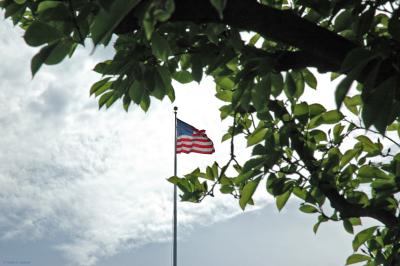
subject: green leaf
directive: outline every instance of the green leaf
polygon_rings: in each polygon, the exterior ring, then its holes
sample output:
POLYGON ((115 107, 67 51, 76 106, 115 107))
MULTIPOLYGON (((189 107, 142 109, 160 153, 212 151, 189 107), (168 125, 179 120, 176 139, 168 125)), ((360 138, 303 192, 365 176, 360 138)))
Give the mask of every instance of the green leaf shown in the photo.
POLYGON ((254 105, 254 107, 258 110, 260 110, 264 108, 268 100, 271 93, 271 82, 269 77, 267 76, 262 79, 262 81, 256 84, 255 85, 252 91, 252 101, 254 105))
POLYGON ((355 251, 363 244, 372 237, 377 227, 378 226, 374 226, 369 228, 368 228, 359 232, 355 237, 352 243, 353 250, 355 251))
POLYGON ((110 97, 106 103, 106 108, 108 109, 111 105, 115 103, 115 102, 118 98, 115 93, 115 92, 114 90, 114 94, 110 97))
POLYGON ((27 29, 25 32, 24 37, 26 43, 31 46, 39 46, 44 44, 53 42, 63 37, 62 33, 55 28, 45 23, 37 21, 34 21, 27 29))
POLYGON ((270 73, 271 83, 271 94, 275 97, 279 96, 281 93, 283 89, 284 85, 283 78, 281 74, 280 73, 276 74, 274 73, 270 73))
POLYGON ((352 112, 353 114, 358 115, 359 115, 359 110, 356 108, 362 104, 361 97, 360 95, 356 95, 351 97, 346 96, 343 101, 348 110, 352 112))
POLYGON ((397 185, 394 180, 376 180, 371 183, 371 187, 377 191, 391 191, 396 189, 397 187, 397 185))
POLYGON ((268 130, 267 128, 263 128, 257 131, 256 131, 248 137, 247 141, 247 145, 248 147, 254 145, 258 143, 264 139, 266 134, 268 130))
POLYGON ((352 223, 347 219, 344 219, 343 221, 343 225, 345 229, 348 233, 353 234, 354 232, 352 223))
POLYGON ((342 132, 345 127, 344 125, 340 124, 341 123, 335 125, 333 130, 334 142, 335 144, 340 143, 340 142, 342 139, 342 132))
POLYGON ((182 71, 178 71, 172 74, 172 78, 179 82, 183 84, 189 83, 193 81, 193 78, 189 71, 183 70, 182 71))
POLYGON ((354 226, 362 225, 361 220, 359 217, 351 217, 353 218, 349 218, 350 223, 354 226))
POLYGON ((31 69, 32 77, 34 77, 37 72, 43 64, 48 56, 51 52, 54 47, 54 45, 50 45, 52 46, 47 46, 43 48, 32 58, 31 63, 31 69))
POLYGON ((327 141, 327 136, 325 132, 321 130, 314 130, 309 132, 309 136, 312 138, 318 143, 322 141, 327 141))
POLYGON ((5 1, 0 1, 0 7, 4 6, 6 10, 5 9, 4 17, 6 18, 17 15, 22 10, 24 10, 24 5, 20 5, 16 3, 11 3, 5 7, 6 3, 5 1))
POLYGON ((332 81, 336 79, 342 75, 340 73, 332 72, 331 75, 330 80, 332 81))
POLYGON ((144 93, 142 97, 142 99, 140 103, 140 107, 141 107, 143 111, 147 112, 149 108, 150 104, 150 98, 148 94, 144 93))
POLYGON ((308 128, 311 129, 315 128, 319 126, 323 123, 323 121, 321 117, 321 115, 320 115, 313 117, 310 121, 308 125, 308 128))
POLYGON ((335 92, 335 98, 337 107, 339 110, 344 100, 354 81, 354 79, 349 77, 345 77, 338 85, 335 92))
POLYGON ((321 223, 328 221, 328 218, 324 217, 326 216, 320 215, 319 214, 318 221, 313 227, 313 231, 315 235, 316 234, 318 230, 321 223))
POLYGON ((308 204, 304 204, 304 203, 300 206, 299 210, 305 213, 317 213, 318 211, 318 209, 314 206, 308 204))
POLYGON ((286 75, 285 83, 284 87, 284 91, 286 95, 289 99, 292 99, 296 94, 296 83, 294 79, 292 74, 289 71, 286 75))
POLYGON ((295 70, 294 69, 291 73, 295 82, 296 88, 296 92, 294 96, 295 100, 296 99, 300 98, 303 94, 304 93, 305 83, 304 78, 302 72, 295 70))
MULTIPOLYGON (((106 85, 106 84, 110 79, 110 77, 103 79, 93 84, 90 90, 90 95, 94 94, 95 93, 104 86, 106 85)), ((110 84, 112 83, 108 84, 108 87, 110 84)))
MULTIPOLYGON (((360 205, 364 207, 369 205, 370 203, 368 196, 363 192, 359 191, 350 191, 352 192, 347 192, 346 194, 348 201, 355 204, 360 205)), ((350 221, 352 225, 360 225, 353 222, 355 222, 354 218, 350 218, 349 221, 350 221)), ((360 182, 362 181, 361 179, 360 182)), ((346 169, 348 169, 347 167, 346 169)), ((360 220, 359 222, 361 222, 360 220)))
POLYGON ((218 12, 219 16, 222 21, 223 18, 223 11, 225 8, 227 1, 228 0, 210 0, 210 1, 213 6, 218 12))
POLYGON ((347 258, 346 263, 346 265, 354 264, 357 263, 370 260, 371 258, 368 256, 361 254, 356 254, 358 253, 354 254, 353 254, 347 258))
POLYGON ((340 32, 344 30, 349 28, 353 22, 353 17, 351 8, 347 10, 345 10, 339 14, 336 18, 334 22, 334 28, 336 32, 340 32))
POLYGON ((112 81, 105 83, 104 85, 99 88, 94 92, 95 96, 96 97, 102 94, 109 89, 110 89, 113 83, 112 81))
POLYGON ((261 177, 258 177, 258 178, 247 183, 243 188, 241 192, 241 195, 239 200, 239 204, 242 209, 243 210, 244 210, 247 204, 248 204, 257 188, 261 179, 261 177))
POLYGON ((130 96, 125 94, 123 98, 123 107, 126 112, 128 112, 130 104, 131 104, 131 98, 129 97, 130 96))
POLYGON ((217 77, 215 80, 217 84, 218 85, 224 90, 231 90, 233 89, 235 84, 233 80, 231 78, 225 77, 217 77))
POLYGON ((371 141, 367 136, 359 135, 361 136, 357 136, 356 138, 359 142, 363 144, 363 148, 365 152, 372 154, 379 154, 381 149, 380 150, 379 144, 376 144, 371 141))
POLYGON ((249 43, 250 46, 255 46, 255 45, 261 37, 261 35, 260 35, 256 33, 257 34, 255 34, 250 38, 249 43))
MULTIPOLYGON (((361 60, 338 85, 335 92, 335 96, 337 107, 339 110, 341 106, 343 101, 349 90, 353 82, 354 81, 358 78, 363 71, 368 65, 369 62, 377 56, 371 56, 370 54, 370 56, 361 60)), ((379 69, 379 63, 376 68, 379 69)))
POLYGON ((142 97, 144 93, 145 88, 141 85, 139 81, 135 80, 129 88, 128 92, 130 97, 136 104, 140 104, 142 97))
POLYGON ((154 32, 151 40, 152 45, 151 47, 153 55, 157 57, 159 59, 165 61, 167 61, 168 57, 171 53, 171 50, 168 42, 166 39, 156 32, 154 32))
POLYGON ((205 178, 209 180, 214 181, 217 176, 218 175, 214 175, 214 173, 213 169, 209 166, 207 166, 206 171, 206 173, 205 178))
POLYGON ((340 164, 341 167, 343 167, 348 163, 355 157, 360 154, 360 150, 358 149, 352 149, 347 151, 346 151, 341 159, 340 164))
POLYGON ((386 127, 392 123, 395 117, 392 115, 393 107, 393 99, 395 99, 396 90, 397 84, 397 76, 392 76, 382 83, 368 95, 363 96, 364 105, 362 111, 362 118, 367 128, 374 125, 382 135, 385 131, 386 127))
POLYGON ((220 189, 220 192, 224 194, 229 194, 233 192, 234 191, 234 187, 229 185, 222 185, 220 189))
POLYGON ((232 101, 232 97, 233 95, 232 91, 226 90, 222 90, 218 91, 215 95, 216 97, 222 101, 226 102, 230 102, 232 101))
POLYGON ((94 19, 92 26, 90 30, 93 41, 95 45, 102 43, 109 39, 115 29, 126 15, 141 1, 139 0, 114 0, 112 5, 110 6, 109 10, 100 9, 100 11, 94 19))
POLYGON ((303 70, 303 76, 305 81, 307 85, 313 89, 316 89, 317 87, 317 80, 312 72, 310 71, 307 68, 303 70))
POLYGON ((107 101, 111 99, 114 93, 114 91, 110 91, 105 93, 100 97, 98 104, 99 104, 99 109, 107 103, 107 101))
POLYGON ((68 55, 71 50, 73 46, 73 42, 72 41, 68 39, 69 40, 61 40, 55 44, 54 48, 51 49, 51 51, 48 56, 44 62, 45 64, 50 65, 58 64, 60 62, 68 55))
POLYGON ((309 113, 311 118, 318 115, 323 113, 326 112, 325 106, 324 108, 321 104, 312 104, 310 105, 309 106, 309 113))
POLYGON ((66 41, 61 41, 44 47, 32 58, 31 63, 31 68, 32 76, 36 76, 35 75, 40 68, 44 63, 50 65, 56 64, 63 60, 68 54, 71 49, 73 44, 72 41, 68 40, 66 41))
POLYGON ((163 83, 166 90, 167 95, 171 101, 172 103, 175 99, 175 91, 171 83, 172 83, 171 75, 167 68, 164 66, 158 66, 156 67, 159 75, 163 83))
POLYGON ((48 9, 51 9, 63 4, 62 2, 58 1, 44 1, 39 3, 37 10, 38 13, 42 13, 44 11, 48 9))
POLYGON ((248 169, 248 171, 242 171, 242 173, 233 179, 234 184, 239 185, 252 178, 258 175, 259 173, 259 171, 248 169))
POLYGON ((279 211, 284 207, 290 197, 291 193, 291 190, 289 190, 284 193, 276 197, 276 205, 279 211))
POLYGON ((170 183, 177 185, 180 181, 181 180, 180 178, 176 176, 173 176, 167 179, 170 183))
POLYGON ((175 4, 174 0, 167 0, 163 2, 164 7, 162 8, 164 9, 158 9, 154 11, 154 17, 159 21, 164 22, 168 20, 174 11, 175 9, 175 4))
MULTIPOLYGON (((158 71, 150 71, 151 75, 149 76, 153 76, 154 84, 154 90, 151 91, 151 95, 155 97, 160 100, 162 100, 165 96, 167 94, 166 89, 167 89, 164 85, 164 83, 158 71)), ((172 91, 173 93, 172 98, 169 99, 173 100, 175 97, 173 89, 172 91)), ((145 78, 146 80, 146 77, 145 78)))
POLYGON ((371 179, 375 178, 380 179, 388 179, 388 175, 378 168, 374 166, 366 165, 362 165, 358 171, 358 175, 360 178, 367 179, 371 179))
POLYGON ((344 117, 342 113, 340 111, 336 110, 332 110, 327 112, 326 112, 322 114, 321 118, 322 118, 324 124, 333 124, 337 123, 343 119, 344 117))
POLYGON ((203 75, 203 66, 202 61, 200 55, 194 54, 196 55, 192 55, 191 60, 192 65, 192 69, 191 73, 193 77, 194 80, 199 83, 202 79, 203 75))
POLYGON ((302 103, 296 104, 294 107, 294 109, 293 114, 298 117, 301 116, 310 114, 309 113, 309 108, 307 103, 303 102, 302 103))
POLYGON ((149 12, 147 12, 142 22, 146 37, 147 40, 150 40, 153 33, 155 29, 155 25, 156 23, 155 19, 150 17, 149 12))

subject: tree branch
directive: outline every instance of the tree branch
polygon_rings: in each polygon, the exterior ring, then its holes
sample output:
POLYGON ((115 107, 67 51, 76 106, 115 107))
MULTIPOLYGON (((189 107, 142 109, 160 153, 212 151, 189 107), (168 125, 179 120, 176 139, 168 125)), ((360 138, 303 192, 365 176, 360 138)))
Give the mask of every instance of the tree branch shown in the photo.
MULTIPOLYGON (((224 13, 223 19, 221 20, 215 8, 211 5, 209 0, 175 0, 176 9, 169 21, 174 22, 193 22, 198 24, 209 23, 222 23, 242 30, 256 32, 266 38, 275 40, 298 48, 305 52, 311 57, 318 58, 320 62, 324 61, 327 69, 332 69, 337 70, 348 52, 357 47, 357 45, 337 34, 319 26, 300 17, 289 10, 279 10, 260 4, 256 1, 228 0, 224 13)), ((132 11, 121 23, 114 32, 119 33, 131 32, 138 28, 137 20, 132 11)))
MULTIPOLYGON (((375 208, 372 206, 363 207, 359 205, 351 203, 342 195, 329 183, 327 181, 319 180, 317 186, 329 200, 333 208, 340 212, 343 218, 356 217, 370 217, 375 219, 390 227, 396 226, 399 222, 396 216, 392 212, 382 209, 375 208)), ((299 155, 301 160, 305 163, 307 170, 310 172, 311 176, 316 176, 319 171, 319 162, 314 158, 313 153, 306 145, 303 140, 304 138, 293 121, 286 121, 282 119, 283 123, 287 124, 291 128, 288 132, 293 148, 299 155)), ((288 113, 286 109, 276 101, 270 100, 268 105, 270 110, 276 114, 279 118, 288 113)))
POLYGON ((258 56, 261 58, 263 57, 272 58, 275 60, 275 71, 287 71, 293 69, 299 69, 307 67, 313 67, 317 68, 319 72, 323 72, 332 71, 334 72, 339 71, 339 68, 334 68, 324 60, 314 56, 308 52, 302 51, 287 52, 285 51, 272 53, 265 51, 265 50, 250 46, 244 46, 244 52, 258 56))

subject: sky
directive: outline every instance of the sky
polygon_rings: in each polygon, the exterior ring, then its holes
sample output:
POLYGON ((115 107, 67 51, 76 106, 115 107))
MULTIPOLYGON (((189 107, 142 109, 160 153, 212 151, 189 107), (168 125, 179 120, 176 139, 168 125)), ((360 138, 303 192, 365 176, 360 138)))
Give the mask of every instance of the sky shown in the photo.
MULTIPOLYGON (((97 62, 111 58, 113 50, 100 48, 92 56, 90 47, 78 49, 73 58, 55 66, 44 66, 33 80, 30 73, 30 60, 37 50, 29 47, 23 42, 22 31, 3 20, 0 24, 0 124, 1 131, 0 148, 0 265, 64 266, 105 266, 144 265, 158 266, 171 265, 172 185, 165 180, 173 174, 173 136, 174 127, 173 106, 179 106, 179 118, 201 129, 206 129, 208 136, 215 141, 216 154, 210 155, 178 155, 178 174, 187 173, 199 166, 204 167, 217 161, 221 164, 229 160, 229 144, 219 142, 229 122, 220 122, 218 109, 221 103, 214 97, 214 86, 211 80, 185 85, 174 84, 177 96, 176 102, 153 102, 148 113, 143 113, 137 106, 126 113, 119 102, 107 110, 98 110, 96 98, 89 97, 89 86, 100 78, 92 69, 97 62)), ((317 216, 301 214, 298 210, 298 202, 292 200, 280 214, 267 192, 261 191, 256 196, 256 206, 242 212, 237 201, 228 196, 208 198, 200 204, 178 203, 179 231, 179 265, 231 265, 274 266, 295 264, 299 266, 320 265, 343 265, 347 256, 351 254, 351 236, 344 232, 341 224, 323 224, 317 236, 311 231, 317 216)), ((321 83, 317 98, 333 108, 332 88, 328 88, 327 77, 321 77, 321 83)), ((236 148, 239 160, 243 161, 249 154, 243 141, 237 141, 236 148)))

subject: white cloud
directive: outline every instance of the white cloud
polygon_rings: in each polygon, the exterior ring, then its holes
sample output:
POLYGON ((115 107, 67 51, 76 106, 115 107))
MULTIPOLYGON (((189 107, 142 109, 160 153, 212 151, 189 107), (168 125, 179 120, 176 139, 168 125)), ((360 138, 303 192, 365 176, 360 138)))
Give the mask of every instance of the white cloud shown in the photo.
MULTIPOLYGON (((69 237, 58 241, 56 248, 64 252, 74 265, 93 265, 101 256, 111 256, 122 249, 170 239, 171 231, 172 186, 164 179, 173 174, 173 120, 172 105, 167 101, 154 104, 147 115, 136 109, 126 115, 119 103, 107 111, 98 111, 96 100, 87 96, 90 84, 98 78, 91 70, 97 60, 110 51, 99 51, 94 60, 90 55, 90 50, 79 49, 73 59, 56 66, 43 68, 31 82, 28 63, 36 50, 29 48, 23 43, 21 31, 10 26, 8 22, 3 22, 0 31, 0 56, 2 63, 0 70, 0 126, 2 133, 0 140, 0 225, 3 241, 10 239, 49 239, 60 232, 69 237)), ((213 96, 213 85, 209 81, 200 86, 194 85, 179 88, 176 103, 180 108, 179 115, 183 120, 205 129, 216 145, 217 153, 211 156, 193 155, 179 156, 179 173, 185 173, 199 166, 204 166, 216 160, 225 161, 229 155, 229 144, 219 144, 225 124, 221 124, 218 113, 218 103, 213 96)), ((209 199, 201 204, 180 203, 179 212, 180 228, 184 236, 195 224, 208 224, 230 217, 240 211, 237 202, 226 196, 222 201, 209 199)), ((239 158, 245 157, 248 152, 240 152, 239 158)))

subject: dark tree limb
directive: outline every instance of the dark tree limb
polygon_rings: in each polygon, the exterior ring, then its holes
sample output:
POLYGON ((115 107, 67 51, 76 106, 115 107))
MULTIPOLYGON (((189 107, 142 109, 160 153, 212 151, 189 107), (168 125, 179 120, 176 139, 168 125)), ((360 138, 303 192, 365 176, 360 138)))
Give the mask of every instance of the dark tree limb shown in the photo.
POLYGON ((211 5, 209 0, 176 0, 176 9, 171 19, 173 21, 191 21, 197 23, 207 23, 211 22, 220 23, 224 23, 233 27, 249 31, 256 32, 266 38, 275 40, 298 48, 326 61, 334 68, 339 67, 346 54, 351 50, 357 47, 357 45, 338 35, 298 16, 289 10, 284 11, 276 9, 260 4, 256 1, 228 0, 224 13, 223 21, 221 21, 215 9, 211 5))
MULTIPOLYGON (((357 45, 335 33, 314 24, 298 16, 289 10, 282 11, 257 3, 257 1, 229 0, 224 11, 224 16, 221 21, 214 7, 211 5, 209 0, 175 0, 176 5, 176 9, 169 21, 174 22, 193 22, 198 24, 209 23, 222 23, 242 30, 256 32, 266 38, 275 40, 298 48, 310 57, 313 57, 314 62, 317 62, 316 67, 323 64, 326 70, 334 71, 340 68, 341 63, 349 51, 357 47, 357 45)), ((138 28, 138 23, 132 11, 121 23, 114 32, 119 33, 124 33, 131 32, 138 28)), ((303 56, 303 60, 307 57, 303 56)))
POLYGON ((273 58, 275 62, 275 70, 280 71, 287 71, 293 69, 299 69, 307 67, 313 67, 317 68, 319 72, 323 72, 332 71, 334 72, 339 71, 339 68, 334 68, 325 61, 320 59, 305 51, 292 51, 294 52, 285 51, 272 53, 258 48, 249 46, 245 46, 243 50, 248 54, 252 54, 261 58, 273 58))

